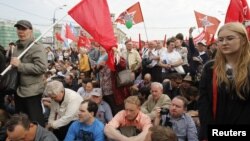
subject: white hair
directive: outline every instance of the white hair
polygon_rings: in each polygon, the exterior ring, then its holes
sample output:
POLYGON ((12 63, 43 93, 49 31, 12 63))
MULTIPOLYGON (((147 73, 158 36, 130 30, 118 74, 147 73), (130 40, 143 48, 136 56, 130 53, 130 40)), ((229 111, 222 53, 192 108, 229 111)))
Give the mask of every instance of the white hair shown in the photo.
POLYGON ((162 90, 163 90, 163 85, 161 83, 157 82, 152 82, 151 85, 151 87, 155 86, 162 90))
POLYGON ((62 82, 55 80, 48 82, 45 89, 44 94, 49 96, 54 95, 58 95, 59 93, 64 91, 64 87, 62 83, 62 82))

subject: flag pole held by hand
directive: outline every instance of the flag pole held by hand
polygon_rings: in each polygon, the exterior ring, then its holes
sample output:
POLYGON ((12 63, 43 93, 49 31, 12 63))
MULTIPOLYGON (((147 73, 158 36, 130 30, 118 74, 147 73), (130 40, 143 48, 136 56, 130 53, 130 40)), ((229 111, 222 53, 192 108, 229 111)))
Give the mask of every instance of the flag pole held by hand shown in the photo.
MULTIPOLYGON (((17 58, 20 59, 31 47, 45 35, 58 23, 65 18, 68 14, 66 14, 66 15, 62 17, 62 18, 58 20, 54 23, 42 34, 27 47, 17 58)), ((2 76, 6 74, 8 70, 9 71, 11 69, 12 65, 9 65, 0 75, 2 76)))

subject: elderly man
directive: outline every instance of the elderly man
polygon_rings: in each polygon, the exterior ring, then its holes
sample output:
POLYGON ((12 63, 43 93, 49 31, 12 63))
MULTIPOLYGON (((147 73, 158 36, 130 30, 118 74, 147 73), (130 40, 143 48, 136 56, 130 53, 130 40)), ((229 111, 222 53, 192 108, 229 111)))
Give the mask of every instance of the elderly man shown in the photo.
POLYGON ((169 107, 171 103, 171 99, 167 95, 163 94, 163 88, 162 84, 157 82, 153 82, 152 84, 151 82, 151 95, 148 97, 147 101, 145 101, 141 107, 141 111, 149 116, 153 121, 156 116, 155 109, 157 107, 165 108, 169 108, 169 107))
POLYGON ((21 140, 28 141, 58 141, 54 134, 42 127, 37 123, 33 122, 31 122, 26 114, 15 114, 17 115, 13 115, 6 124, 7 132, 8 137, 7 137, 6 141, 23 141, 21 140))
POLYGON ((150 118, 146 115, 141 112, 140 109, 140 101, 138 97, 136 96, 130 96, 124 101, 125 105, 125 110, 123 110, 116 114, 114 118, 105 126, 105 130, 104 131, 108 138, 115 140, 124 141, 130 141, 128 140, 135 141, 143 141, 147 135, 148 129, 152 126, 150 118))
POLYGON ((67 141, 71 141, 75 140, 80 141, 105 141, 104 136, 104 131, 103 133, 104 126, 102 122, 95 118, 98 109, 98 105, 94 102, 90 100, 84 100, 81 104, 79 110, 79 115, 78 113, 79 118, 80 119, 74 122, 73 122, 68 131, 65 139, 63 140, 67 141))
POLYGON ((108 103, 104 101, 103 102, 102 96, 102 92, 101 88, 94 88, 90 94, 91 95, 90 99, 95 102, 98 106, 98 110, 96 114, 96 118, 103 122, 105 124, 109 122, 113 117, 111 109, 108 103))
POLYGON ((126 60, 127 68, 133 71, 133 72, 137 72, 141 65, 141 58, 138 51, 132 48, 133 46, 132 42, 129 40, 125 42, 126 48, 126 49, 127 50, 122 53, 122 57, 126 60))
POLYGON ((65 136, 70 125, 73 121, 78 119, 77 115, 79 107, 83 99, 82 98, 79 94, 72 90, 65 88, 61 82, 55 80, 48 83, 45 90, 45 94, 49 96, 52 99, 50 107, 51 109, 48 121, 48 125, 45 128, 52 129, 54 134, 56 135, 59 140, 63 140, 65 136))

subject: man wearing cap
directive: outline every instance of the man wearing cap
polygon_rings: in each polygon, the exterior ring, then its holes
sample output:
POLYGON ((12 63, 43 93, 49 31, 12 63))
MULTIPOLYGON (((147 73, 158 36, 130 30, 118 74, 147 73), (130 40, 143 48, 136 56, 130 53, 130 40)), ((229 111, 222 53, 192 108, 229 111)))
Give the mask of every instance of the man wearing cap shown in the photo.
POLYGON ((201 75, 201 70, 203 65, 209 60, 209 56, 208 55, 205 51, 206 47, 206 44, 204 40, 201 41, 197 43, 197 47, 195 49, 195 47, 192 35, 193 30, 191 27, 189 30, 189 41, 190 57, 191 59, 189 60, 190 64, 190 74, 194 80, 199 81, 199 79, 201 75))
POLYGON ((92 92, 89 94, 91 95, 90 99, 95 102, 98 106, 98 110, 96 114, 96 118, 103 122, 105 124, 109 122, 113 117, 111 110, 111 109, 108 103, 102 100, 102 92, 101 88, 94 88, 92 92))
POLYGON ((17 47, 14 50, 13 56, 10 63, 12 66, 16 67, 19 73, 19 79, 17 91, 17 95, 15 97, 16 112, 18 113, 21 112, 26 113, 32 121, 37 121, 40 125, 44 126, 45 124, 44 118, 42 113, 41 98, 44 90, 43 75, 46 71, 47 67, 47 61, 46 52, 44 48, 40 43, 36 43, 24 54, 22 58, 18 59, 17 56, 19 56, 34 40, 32 24, 26 20, 19 20, 14 26, 16 28, 18 39, 16 42, 17 47))

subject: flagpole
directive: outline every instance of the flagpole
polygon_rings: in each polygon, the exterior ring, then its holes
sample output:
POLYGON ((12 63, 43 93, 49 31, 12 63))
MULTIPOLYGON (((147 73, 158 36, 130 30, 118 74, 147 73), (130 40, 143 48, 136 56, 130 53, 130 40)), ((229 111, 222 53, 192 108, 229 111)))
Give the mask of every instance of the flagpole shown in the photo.
MULTIPOLYGON (((68 14, 66 14, 66 15, 62 17, 62 18, 58 20, 54 23, 42 34, 37 38, 23 51, 17 58, 20 59, 33 45, 37 42, 45 35, 58 23, 64 19, 68 14)), ((5 72, 6 74, 8 70, 10 70, 12 65, 10 65, 0 74, 1 76, 5 75, 5 72)))
POLYGON ((148 37, 146 28, 145 21, 143 21, 144 27, 145 32, 147 41, 148 43, 148 37))

